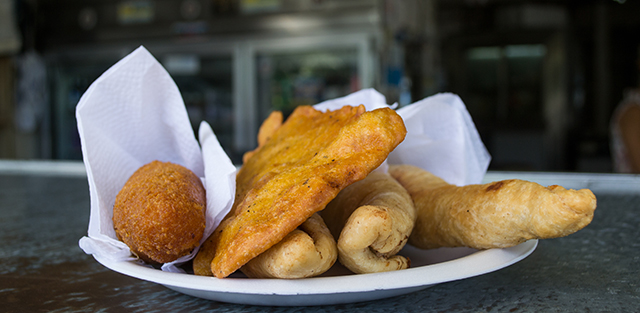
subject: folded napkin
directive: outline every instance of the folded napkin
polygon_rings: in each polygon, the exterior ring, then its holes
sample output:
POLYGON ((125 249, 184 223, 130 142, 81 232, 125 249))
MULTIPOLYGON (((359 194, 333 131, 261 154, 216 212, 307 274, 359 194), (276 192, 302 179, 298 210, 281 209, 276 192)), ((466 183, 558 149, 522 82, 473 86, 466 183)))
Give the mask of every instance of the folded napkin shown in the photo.
MULTIPOLYGON (((425 169, 442 178, 450 184, 461 185, 480 183, 486 173, 491 157, 486 149, 464 104, 458 96, 450 93, 441 93, 398 109, 397 112, 403 119, 407 128, 407 135, 405 139, 389 156, 387 162, 391 164, 410 164, 425 169)), ((350 105, 354 106, 362 104, 369 110, 385 107, 397 108, 396 103, 392 106, 386 104, 386 100, 384 96, 373 89, 365 89, 341 98, 329 100, 316 105, 315 108, 324 111, 337 109, 345 105, 350 105)), ((386 164, 382 164, 381 169, 386 171, 386 164)))
MULTIPOLYGON (((91 203, 91 212, 87 236, 80 239, 79 245, 85 252, 113 262, 133 259, 128 247, 116 238, 112 218, 112 210, 116 196, 127 180, 139 167, 154 160, 177 163, 189 169, 201 178, 207 192, 206 224, 204 241, 230 208, 235 190, 235 167, 223 150, 207 122, 201 123, 199 131, 200 144, 195 137, 180 92, 171 77, 162 66, 144 47, 140 47, 114 65, 98 78, 82 96, 76 109, 76 114, 84 161, 88 178, 91 203)), ((194 257, 195 251, 190 255, 171 263, 181 263, 194 257)), ((169 264, 162 269, 172 271, 176 268, 169 264)))

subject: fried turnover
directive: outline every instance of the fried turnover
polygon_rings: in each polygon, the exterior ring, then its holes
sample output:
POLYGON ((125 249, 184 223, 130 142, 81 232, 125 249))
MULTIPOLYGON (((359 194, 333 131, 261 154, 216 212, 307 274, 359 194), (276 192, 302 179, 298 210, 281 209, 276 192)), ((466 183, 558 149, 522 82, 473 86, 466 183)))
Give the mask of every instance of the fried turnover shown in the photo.
POLYGON ((114 228, 118 239, 127 244, 133 253, 148 263, 167 263, 186 255, 196 248, 203 236, 205 228, 205 190, 200 179, 188 169, 180 165, 167 162, 154 161, 139 168, 127 181, 116 197, 113 213, 114 228))
POLYGON ((345 188, 327 206, 321 213, 334 236, 338 241, 339 260, 346 267, 355 273, 369 273, 398 270, 408 268, 410 264, 409 259, 397 254, 405 245, 414 226, 416 218, 416 212, 412 199, 408 193, 399 183, 386 173, 372 172, 368 177, 345 188))
POLYGON ((363 105, 356 107, 346 106, 338 110, 323 113, 308 106, 299 106, 291 115, 271 136, 265 143, 256 150, 239 171, 236 180, 236 196, 230 212, 203 245, 194 261, 194 272, 199 275, 213 275, 219 278, 228 276, 250 260, 277 243, 315 213, 319 211, 345 187, 365 177, 382 163, 388 155, 405 137, 406 129, 400 116, 389 108, 366 112, 363 105))
POLYGON ((544 187, 536 183, 514 179, 484 184, 461 186, 452 185, 424 170, 410 165, 392 165, 388 172, 406 188, 414 201, 418 214, 417 221, 408 242, 412 245, 424 249, 464 246, 479 249, 502 248, 514 246, 530 239, 546 239, 566 236, 583 228, 591 222, 596 206, 596 197, 589 189, 569 190, 557 185, 544 187))
POLYGON ((337 259, 338 252, 334 238, 319 214, 315 213, 310 218, 289 234, 281 241, 245 264, 240 270, 247 276, 251 278, 282 278, 289 279, 306 278, 320 275, 330 269, 337 259))
POLYGON ((243 163, 246 163, 248 159, 268 141, 278 128, 282 127, 283 117, 282 112, 278 111, 274 111, 270 113, 267 119, 265 119, 259 129, 257 139, 258 147, 252 151, 246 152, 243 156, 243 163))

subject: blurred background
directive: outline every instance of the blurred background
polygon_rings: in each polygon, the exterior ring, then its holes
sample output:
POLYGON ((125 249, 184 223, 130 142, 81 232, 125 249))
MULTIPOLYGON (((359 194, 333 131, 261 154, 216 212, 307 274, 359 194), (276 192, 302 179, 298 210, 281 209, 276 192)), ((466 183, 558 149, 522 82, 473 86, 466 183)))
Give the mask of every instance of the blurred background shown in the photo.
POLYGON ((204 119, 211 124, 222 145, 234 162, 240 164, 242 153, 255 147, 257 128, 271 110, 291 111, 295 106, 315 103, 372 87, 386 96, 388 103, 408 104, 440 92, 454 92, 463 99, 492 158, 491 170, 612 172, 609 144, 609 121, 626 88, 638 86, 638 61, 640 42, 640 0, 207 0, 0 0, 0 159, 82 160, 74 109, 84 91, 103 72, 140 45, 144 45, 170 73, 181 91, 194 128, 204 119))

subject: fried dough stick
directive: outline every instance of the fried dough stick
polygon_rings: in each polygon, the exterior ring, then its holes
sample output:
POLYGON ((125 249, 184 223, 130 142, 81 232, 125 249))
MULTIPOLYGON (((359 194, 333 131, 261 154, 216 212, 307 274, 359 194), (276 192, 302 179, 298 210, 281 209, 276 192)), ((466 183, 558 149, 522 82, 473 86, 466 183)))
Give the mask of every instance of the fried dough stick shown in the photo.
POLYGON ((251 278, 278 278, 293 279, 317 276, 327 271, 336 262, 338 253, 335 240, 321 217, 316 213, 292 232, 287 235, 284 239, 247 263, 240 270, 247 276, 251 278))
POLYGON ((392 165, 388 172, 406 188, 414 201, 418 214, 418 218, 409 242, 413 246, 425 249, 464 246, 479 249, 502 248, 514 246, 531 239, 544 239, 562 237, 573 233, 583 228, 591 222, 596 206, 596 198, 589 189, 569 190, 557 185, 545 187, 533 182, 514 179, 484 184, 461 186, 451 185, 427 171, 408 165, 392 165))
POLYGON ((405 245, 414 226, 416 215, 414 204, 408 192, 395 180, 390 175, 373 171, 368 177, 345 188, 321 213, 334 236, 338 241, 339 260, 346 267, 355 273, 369 273, 398 270, 408 268, 411 263, 408 259, 397 254, 405 245))
POLYGON ((212 234, 204 243, 194 261, 194 272, 199 275, 213 275, 219 278, 228 276, 250 260, 277 243, 306 220, 314 213, 319 211, 345 187, 365 177, 382 163, 393 149, 405 138, 406 129, 400 116, 391 109, 381 109, 365 112, 364 106, 352 107, 346 106, 338 110, 324 113, 307 106, 299 106, 291 115, 247 161, 238 172, 236 183, 236 196, 231 210, 212 234))

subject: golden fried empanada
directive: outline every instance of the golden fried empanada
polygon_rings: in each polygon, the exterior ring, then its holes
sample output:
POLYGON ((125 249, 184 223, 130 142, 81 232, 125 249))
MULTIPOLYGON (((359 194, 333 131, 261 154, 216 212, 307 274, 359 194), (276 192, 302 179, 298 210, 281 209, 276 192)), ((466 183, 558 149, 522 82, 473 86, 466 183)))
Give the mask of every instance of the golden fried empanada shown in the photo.
POLYGON ((292 232, 287 235, 284 239, 261 254, 251 260, 240 269, 245 275, 251 278, 280 278, 293 279, 317 276, 327 271, 335 262, 338 254, 335 240, 320 216, 316 213, 292 232))
POLYGON ((455 247, 464 246, 479 249, 502 248, 514 246, 530 239, 545 239, 565 236, 580 230, 591 222, 596 206, 596 198, 589 189, 569 190, 557 185, 545 187, 533 182, 514 179, 484 184, 461 186, 451 185, 427 171, 408 165, 392 165, 388 171, 407 189, 415 204, 418 217, 412 234, 409 239, 410 244, 419 248, 428 249, 442 247, 455 247))
POLYGON ((260 127, 257 138, 258 147, 251 151, 246 152, 243 156, 243 163, 246 163, 249 158, 268 141, 275 132, 278 129, 282 126, 283 118, 282 112, 278 111, 273 111, 263 122, 260 127))
POLYGON ((416 217, 415 207, 409 194, 400 184, 389 175, 384 173, 372 172, 368 177, 345 188, 338 195, 321 213, 338 243, 339 259, 344 266, 356 273, 370 273, 397 270, 409 267, 410 261, 406 258, 396 254, 404 247, 413 228, 416 217))
POLYGON ((392 109, 386 108, 366 112, 363 105, 356 107, 347 106, 335 111, 321 112, 309 106, 298 106, 290 116, 243 165, 236 176, 236 196, 231 210, 212 234, 202 245, 194 261, 194 272, 199 275, 213 275, 219 278, 228 276, 252 259, 280 241, 315 213, 323 209, 344 187, 364 178, 384 161, 388 155, 405 137, 406 129, 401 117, 392 109))

